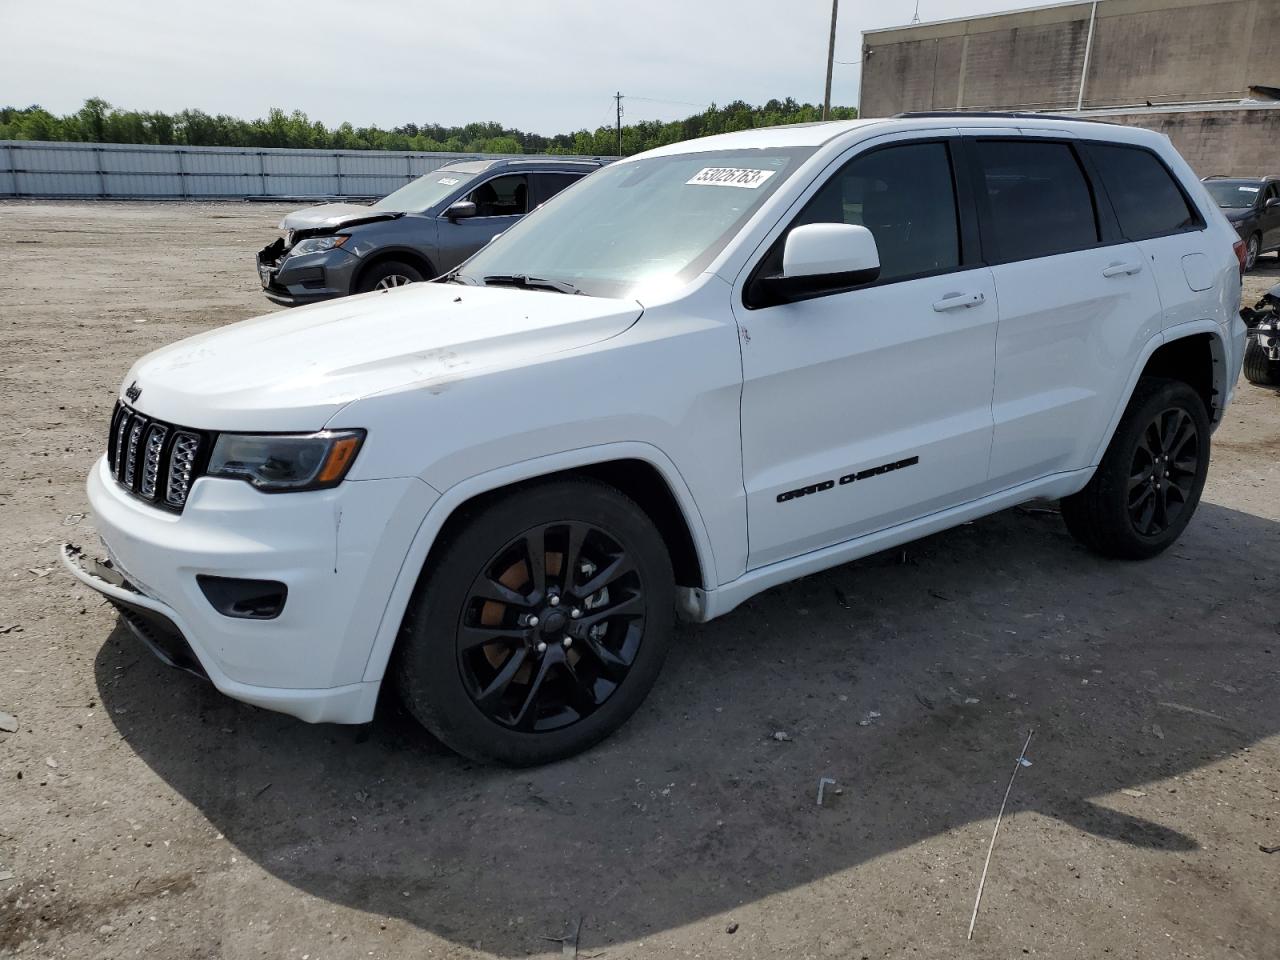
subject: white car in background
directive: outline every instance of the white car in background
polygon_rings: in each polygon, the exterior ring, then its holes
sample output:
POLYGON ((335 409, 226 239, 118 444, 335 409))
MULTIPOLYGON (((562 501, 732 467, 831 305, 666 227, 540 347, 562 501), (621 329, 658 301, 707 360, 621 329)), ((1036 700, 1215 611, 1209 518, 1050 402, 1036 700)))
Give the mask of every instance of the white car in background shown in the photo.
POLYGON ((203 674, 227 695, 311 721, 366 723, 389 675, 416 716, 447 744, 468 755, 526 765, 586 749, 623 723, 652 687, 671 641, 674 615, 701 622, 726 613, 758 591, 1037 497, 1062 498, 1067 528, 1088 546, 1111 557, 1147 558, 1167 548, 1188 524, 1205 483, 1211 440, 1240 372, 1245 329, 1238 315, 1242 245, 1168 139, 1144 130, 1038 116, 923 115, 748 131, 669 146, 607 166, 510 229, 444 279, 236 323, 142 358, 124 379, 106 453, 92 468, 87 491, 107 559, 65 548, 70 571, 117 604, 130 626, 168 660, 203 674))

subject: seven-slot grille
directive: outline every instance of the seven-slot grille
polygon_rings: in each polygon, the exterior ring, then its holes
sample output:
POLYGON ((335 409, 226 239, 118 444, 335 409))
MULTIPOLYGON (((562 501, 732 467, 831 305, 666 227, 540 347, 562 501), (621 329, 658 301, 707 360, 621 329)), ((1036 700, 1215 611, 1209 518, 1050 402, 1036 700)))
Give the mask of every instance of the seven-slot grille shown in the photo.
POLYGON ((206 434, 146 417, 122 402, 117 402, 112 418, 108 444, 108 462, 113 476, 117 482, 136 497, 164 508, 180 512, 184 506, 192 484, 206 463, 210 444, 206 434))

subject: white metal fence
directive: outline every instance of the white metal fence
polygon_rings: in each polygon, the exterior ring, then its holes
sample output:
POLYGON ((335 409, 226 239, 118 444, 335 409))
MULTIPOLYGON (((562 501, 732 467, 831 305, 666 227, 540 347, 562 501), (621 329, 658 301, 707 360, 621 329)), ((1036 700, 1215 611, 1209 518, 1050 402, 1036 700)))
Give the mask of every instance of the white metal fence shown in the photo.
POLYGON ((452 161, 462 159, 493 159, 509 155, 220 147, 161 146, 123 144, 0 140, 0 197, 135 199, 355 198, 379 197, 452 161))

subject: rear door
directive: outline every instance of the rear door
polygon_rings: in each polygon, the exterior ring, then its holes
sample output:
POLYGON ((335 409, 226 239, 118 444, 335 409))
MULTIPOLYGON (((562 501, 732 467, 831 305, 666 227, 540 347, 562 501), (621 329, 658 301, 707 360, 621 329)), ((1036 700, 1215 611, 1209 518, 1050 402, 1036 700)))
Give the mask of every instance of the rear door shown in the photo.
POLYGON ((1140 247, 1144 262, 1154 278, 1163 311, 1163 327, 1168 328, 1184 323, 1217 316, 1218 278, 1208 255, 1206 224, 1173 175, 1157 155, 1139 146, 1092 142, 1085 146, 1116 216, 1122 236, 1140 247))
POLYGON ((1280 203, 1267 207, 1272 200, 1280 200, 1280 182, 1272 182, 1266 187, 1260 215, 1263 233, 1263 250, 1271 250, 1280 247, 1280 203))
POLYGON ((1139 246, 1120 237, 1114 218, 1086 172, 1086 160, 1072 140, 1025 136, 1019 138, 973 137, 968 142, 980 215, 983 254, 992 267, 999 307, 993 411, 992 484, 1006 489, 1050 474, 1087 467, 1142 346, 1160 330, 1160 310, 1151 271, 1139 246))
POLYGON ((530 176, 531 197, 530 210, 535 209, 557 194, 581 179, 581 173, 535 173, 530 176))
POLYGON ((882 269, 875 283, 796 303, 754 307, 743 278, 735 289, 734 309, 741 331, 743 373, 742 436, 744 483, 748 503, 749 567, 756 567, 844 541, 976 498, 985 490, 991 435, 991 397, 996 311, 992 274, 977 261, 975 222, 966 182, 956 180, 956 139, 898 139, 853 155, 811 191, 802 208, 785 225, 747 276, 779 274, 786 233, 804 223, 841 222, 868 226, 877 240, 882 269))

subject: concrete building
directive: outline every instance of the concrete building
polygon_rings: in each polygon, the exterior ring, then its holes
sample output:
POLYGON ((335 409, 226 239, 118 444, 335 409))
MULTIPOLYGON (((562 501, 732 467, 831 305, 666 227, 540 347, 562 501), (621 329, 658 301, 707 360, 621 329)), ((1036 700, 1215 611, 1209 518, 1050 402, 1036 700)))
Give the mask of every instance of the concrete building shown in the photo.
POLYGON ((1101 0, 1054 5, 1001 14, 865 32, 863 36, 861 115, 884 116, 905 111, 956 110, 1005 110, 1065 112, 1157 129, 1167 134, 1202 175, 1280 173, 1280 159, 1270 158, 1280 140, 1280 0, 1101 0))

